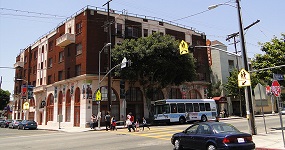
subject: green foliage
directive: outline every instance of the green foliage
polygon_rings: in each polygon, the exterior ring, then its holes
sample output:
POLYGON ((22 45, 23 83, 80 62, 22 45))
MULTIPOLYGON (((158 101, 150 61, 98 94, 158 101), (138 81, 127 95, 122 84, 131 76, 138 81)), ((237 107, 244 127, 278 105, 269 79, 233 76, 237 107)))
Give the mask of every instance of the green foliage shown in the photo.
POLYGON ((163 36, 157 33, 158 34, 153 34, 148 37, 143 37, 136 39, 127 39, 123 41, 121 45, 116 45, 114 49, 112 49, 112 62, 116 64, 122 63, 121 62, 124 57, 133 62, 131 66, 124 68, 121 70, 116 70, 115 75, 123 79, 130 81, 139 81, 139 82, 143 89, 144 95, 146 95, 146 91, 151 91, 147 89, 160 89, 164 88, 169 85, 178 85, 184 82, 188 81, 190 82, 194 80, 196 76, 195 72, 194 59, 191 53, 183 55, 180 55, 179 50, 179 41, 177 41, 172 37, 168 35, 163 36))
POLYGON ((5 91, 1 89, 0 90, 0 110, 1 110, 5 109, 3 108, 6 107, 10 100, 10 95, 11 95, 9 91, 5 91))
MULTIPOLYGON (((260 44, 263 46, 262 51, 265 53, 263 54, 259 54, 255 55, 255 57, 252 61, 252 66, 254 70, 262 69, 265 68, 278 66, 283 65, 285 64, 285 43, 283 38, 277 39, 279 38, 275 37, 269 42, 263 43, 260 44)), ((273 76, 273 73, 278 74, 285 74, 285 70, 284 67, 282 68, 277 68, 260 71, 258 71, 257 76, 260 80, 264 80, 268 85, 271 85, 271 81, 273 76)), ((284 85, 284 81, 280 83, 280 84, 284 85)))

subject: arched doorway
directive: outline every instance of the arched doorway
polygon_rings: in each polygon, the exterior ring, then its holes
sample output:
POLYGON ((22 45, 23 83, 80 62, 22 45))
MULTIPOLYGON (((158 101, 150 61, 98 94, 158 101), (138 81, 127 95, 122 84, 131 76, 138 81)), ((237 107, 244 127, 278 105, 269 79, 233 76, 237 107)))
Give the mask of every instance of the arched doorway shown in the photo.
POLYGON ((49 121, 53 121, 53 117, 54 107, 54 95, 53 94, 49 94, 47 101, 46 117, 46 119, 45 125, 47 125, 48 120, 49 121))
POLYGON ((33 97, 32 99, 31 97, 29 106, 33 108, 32 110, 34 111, 30 112, 29 111, 28 119, 30 120, 34 120, 35 118, 35 101, 33 97))
POLYGON ((65 120, 65 122, 70 122, 71 110, 71 100, 70 89, 68 89, 66 93, 66 105, 65 103, 66 107, 65 120))
POLYGON ((126 93, 126 99, 127 105, 126 112, 127 114, 131 112, 132 112, 133 116, 134 114, 135 119, 139 119, 141 120, 144 116, 144 112, 143 97, 142 92, 139 87, 130 87, 126 93))
POLYGON ((79 127, 80 125, 80 90, 78 86, 75 91, 75 95, 74 99, 75 97, 74 104, 74 125, 75 127, 79 127))
MULTIPOLYGON (((104 118, 106 114, 109 110, 108 104, 109 106, 108 97, 108 88, 107 86, 103 86, 99 88, 102 96, 101 98, 100 107, 101 116, 104 118)), ((115 116, 116 120, 119 120, 120 118, 120 101, 118 99, 119 96, 117 92, 112 88, 111 87, 112 92, 111 96, 112 100, 111 105, 111 116, 115 116)), ((92 104, 94 109, 92 111, 93 114, 97 114, 98 112, 98 104, 97 102, 93 102, 92 104)), ((105 121, 102 118, 101 123, 103 125, 105 125, 105 121)), ((93 93, 96 94, 98 90, 98 88, 96 92, 93 93)))

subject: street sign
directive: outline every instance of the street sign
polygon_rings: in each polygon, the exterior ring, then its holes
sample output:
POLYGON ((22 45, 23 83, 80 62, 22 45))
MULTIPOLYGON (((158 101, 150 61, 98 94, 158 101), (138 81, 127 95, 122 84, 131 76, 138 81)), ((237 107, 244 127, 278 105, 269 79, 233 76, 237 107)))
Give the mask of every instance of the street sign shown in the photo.
POLYGON ((269 95, 271 94, 271 88, 268 84, 266 87, 266 94, 269 95))
POLYGON ((251 84, 250 75, 245 69, 241 69, 241 70, 238 75, 238 86, 241 87, 246 86, 250 86, 251 84))
POLYGON ((273 94, 277 97, 279 97, 281 93, 281 90, 280 85, 277 80, 274 80, 272 83, 271 89, 273 94))
POLYGON ((188 52, 188 44, 183 40, 182 40, 179 46, 180 51, 180 55, 187 54, 188 52))
POLYGON ((284 76, 281 74, 273 74, 273 79, 276 80, 284 80, 284 76))
POLYGON ((23 105, 23 109, 26 110, 30 109, 29 108, 29 102, 25 102, 23 105))
POLYGON ((262 86, 259 82, 254 89, 255 99, 256 100, 266 100, 266 90, 264 86, 262 86))
POLYGON ((101 100, 101 93, 99 89, 96 94, 96 100, 99 101, 101 100))

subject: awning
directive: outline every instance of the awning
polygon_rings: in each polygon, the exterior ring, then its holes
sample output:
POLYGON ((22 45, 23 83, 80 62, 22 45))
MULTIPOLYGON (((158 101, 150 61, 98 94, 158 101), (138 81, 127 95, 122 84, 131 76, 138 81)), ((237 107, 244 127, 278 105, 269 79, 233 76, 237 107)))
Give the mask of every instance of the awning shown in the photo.
POLYGON ((215 99, 213 100, 220 102, 218 103, 225 102, 226 104, 227 100, 226 97, 214 97, 211 99, 215 99))

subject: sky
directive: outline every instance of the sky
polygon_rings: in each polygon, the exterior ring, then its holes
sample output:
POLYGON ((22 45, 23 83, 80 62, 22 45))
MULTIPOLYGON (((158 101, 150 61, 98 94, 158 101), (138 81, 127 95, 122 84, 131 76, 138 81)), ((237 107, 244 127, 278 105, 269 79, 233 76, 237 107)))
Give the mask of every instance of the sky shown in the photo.
MULTIPOLYGON (((1 88, 8 91, 13 95, 14 78, 15 70, 12 69, 16 58, 20 53, 21 49, 25 49, 39 38, 55 28, 63 21, 67 18, 88 5, 108 9, 104 5, 108 0, 30 0, 0 0, 0 76, 2 76, 2 84, 1 88)), ((228 51, 234 52, 233 41, 226 41, 227 35, 234 33, 239 31, 239 25, 236 4, 235 0, 145 0, 112 0, 110 3, 110 9, 136 14, 155 17, 185 25, 194 28, 198 31, 204 32, 208 40, 217 40, 228 46, 228 51), (217 4, 226 4, 211 10, 207 10, 209 6, 217 4)), ((281 33, 285 33, 285 25, 284 12, 285 0, 240 0, 243 23, 244 28, 245 27, 260 19, 260 22, 245 31, 246 50, 249 58, 254 58, 255 54, 262 54, 260 43, 270 42, 273 37, 281 38, 281 33)), ((238 52, 240 50, 240 43, 237 43, 238 52)))

